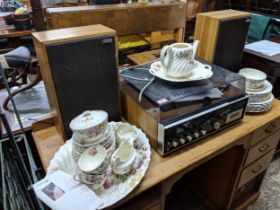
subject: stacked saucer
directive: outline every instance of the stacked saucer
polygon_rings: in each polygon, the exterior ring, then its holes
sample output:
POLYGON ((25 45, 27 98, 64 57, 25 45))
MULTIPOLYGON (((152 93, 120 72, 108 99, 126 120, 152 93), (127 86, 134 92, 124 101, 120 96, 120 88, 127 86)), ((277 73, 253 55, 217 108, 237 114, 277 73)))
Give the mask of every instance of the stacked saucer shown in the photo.
POLYGON ((99 110, 95 110, 93 111, 86 111, 74 118, 70 123, 70 127, 73 132, 72 138, 73 142, 72 156, 75 162, 79 162, 78 161, 81 155, 84 151, 91 147, 95 147, 98 145, 102 146, 108 150, 114 150, 116 145, 115 140, 114 132, 112 127, 108 123, 108 115, 105 111, 99 110))
POLYGON ((269 81, 266 80, 267 76, 264 72, 254 69, 248 68, 244 68, 239 71, 239 74, 245 77, 246 81, 246 93, 248 94, 249 98, 249 99, 246 112, 252 112, 256 113, 268 111, 272 106, 272 104, 274 97, 271 92, 272 92, 272 86, 269 81))

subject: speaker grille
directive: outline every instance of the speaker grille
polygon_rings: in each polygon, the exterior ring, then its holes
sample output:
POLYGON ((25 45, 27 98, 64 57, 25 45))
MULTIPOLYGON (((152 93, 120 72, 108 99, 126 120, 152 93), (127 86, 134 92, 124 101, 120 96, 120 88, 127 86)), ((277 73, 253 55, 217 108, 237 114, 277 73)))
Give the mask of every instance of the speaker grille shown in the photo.
POLYGON ((68 42, 52 44, 46 46, 51 72, 53 78, 56 94, 65 133, 66 137, 70 138, 72 134, 69 125, 72 118, 86 110, 101 109, 107 111, 109 115, 109 120, 120 121, 118 74, 116 64, 116 53, 114 39, 113 35, 100 38, 94 38, 68 42))
POLYGON ((239 71, 243 55, 243 52, 248 31, 249 23, 246 18, 241 18, 239 19, 224 20, 220 22, 219 33, 215 53, 214 64, 216 64, 223 67, 235 71, 239 71))

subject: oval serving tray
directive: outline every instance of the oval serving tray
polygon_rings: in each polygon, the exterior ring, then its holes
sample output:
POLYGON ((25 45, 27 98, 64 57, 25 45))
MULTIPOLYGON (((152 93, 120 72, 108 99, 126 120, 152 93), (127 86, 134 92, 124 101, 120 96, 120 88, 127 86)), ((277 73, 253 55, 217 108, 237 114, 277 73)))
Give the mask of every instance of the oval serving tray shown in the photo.
MULTIPOLYGON (((150 161, 151 153, 149 141, 145 134, 140 130, 142 129, 137 128, 139 135, 139 142, 142 144, 136 148, 138 156, 136 163, 135 161, 134 169, 127 175, 117 175, 110 173, 102 186, 94 191, 103 201, 103 205, 98 209, 102 209, 110 206, 114 204, 126 196, 135 189, 136 186, 140 183, 144 176, 148 168, 150 161)), ((60 148, 51 161, 49 166, 47 170, 47 174, 50 174, 57 170, 61 170, 74 176, 77 166, 72 157, 72 139, 70 139, 62 146, 60 148)), ((122 123, 120 122, 110 122, 114 129, 122 123)))

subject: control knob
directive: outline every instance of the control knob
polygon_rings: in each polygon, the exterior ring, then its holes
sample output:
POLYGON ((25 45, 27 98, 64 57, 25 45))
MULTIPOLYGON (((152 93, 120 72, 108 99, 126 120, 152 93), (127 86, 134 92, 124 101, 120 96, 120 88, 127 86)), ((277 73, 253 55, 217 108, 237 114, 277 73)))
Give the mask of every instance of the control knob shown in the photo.
POLYGON ((218 130, 221 126, 222 125, 221 122, 217 121, 213 124, 214 129, 218 130))
POLYGON ((186 140, 185 139, 181 137, 180 139, 179 137, 179 140, 181 144, 185 144, 186 140))
POLYGON ((170 151, 172 149, 172 145, 169 141, 167 142, 166 151, 170 151))
POLYGON ((191 135, 187 135, 186 137, 189 142, 193 140, 193 137, 191 135))
POLYGON ((205 136, 207 133, 207 131, 203 130, 201 130, 202 135, 205 136))
POLYGON ((199 138, 200 137, 200 133, 197 131, 195 131, 194 134, 195 138, 199 138))
POLYGON ((179 146, 178 145, 177 141, 173 140, 172 142, 172 146, 175 148, 179 146))

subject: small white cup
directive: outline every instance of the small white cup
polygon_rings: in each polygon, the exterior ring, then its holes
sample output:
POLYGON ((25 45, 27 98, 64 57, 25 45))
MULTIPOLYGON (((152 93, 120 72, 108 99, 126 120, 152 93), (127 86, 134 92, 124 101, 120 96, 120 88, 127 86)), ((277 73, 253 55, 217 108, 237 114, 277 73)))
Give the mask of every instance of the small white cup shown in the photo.
POLYGON ((246 89, 252 90, 256 89, 260 89, 264 87, 264 83, 267 77, 267 75, 263 72, 256 69, 248 68, 244 68, 239 71, 239 74, 245 77, 246 81, 246 89))
POLYGON ((137 129, 133 126, 127 123, 122 123, 122 124, 118 126, 115 133, 116 133, 116 136, 118 145, 120 145, 126 142, 128 142, 132 144, 132 146, 137 139, 138 139, 138 134, 139 136, 137 129))
POLYGON ((78 166, 80 170, 86 173, 93 174, 100 174, 108 167, 109 161, 107 157, 107 150, 103 146, 99 145, 88 148, 84 151, 80 157, 78 162, 78 166))

